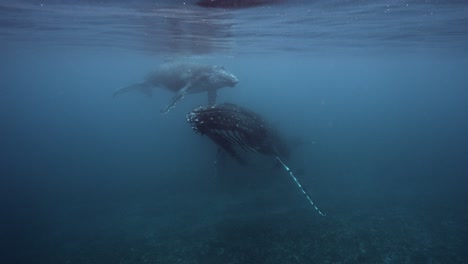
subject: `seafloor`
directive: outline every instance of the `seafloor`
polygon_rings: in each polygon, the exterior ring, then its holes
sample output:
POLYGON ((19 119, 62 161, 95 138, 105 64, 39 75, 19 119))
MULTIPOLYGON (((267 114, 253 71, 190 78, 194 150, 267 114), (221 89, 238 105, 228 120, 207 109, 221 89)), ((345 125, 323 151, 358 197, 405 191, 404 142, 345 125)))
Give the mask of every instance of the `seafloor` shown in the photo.
POLYGON ((82 197, 78 200, 61 202, 54 215, 47 215, 45 223, 36 225, 29 234, 35 238, 24 244, 14 263, 62 263, 256 263, 467 263, 466 246, 468 242, 468 215, 465 207, 454 204, 450 195, 399 193, 390 190, 367 192, 345 191, 346 187, 320 191, 315 186, 314 199, 328 215, 322 218, 314 211, 287 177, 283 175, 284 179, 267 186, 247 185, 230 189, 215 185, 203 189, 187 183, 153 190, 134 193, 104 194, 100 197, 82 197), (63 203, 71 203, 65 210, 63 203))

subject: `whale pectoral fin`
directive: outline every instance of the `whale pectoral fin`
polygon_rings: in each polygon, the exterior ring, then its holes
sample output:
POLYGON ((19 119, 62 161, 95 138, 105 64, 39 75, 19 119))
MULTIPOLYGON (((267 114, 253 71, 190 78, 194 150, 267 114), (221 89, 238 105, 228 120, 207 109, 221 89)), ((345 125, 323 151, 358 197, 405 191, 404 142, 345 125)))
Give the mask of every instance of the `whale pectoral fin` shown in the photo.
POLYGON ((146 95, 151 97, 152 96, 152 92, 151 85, 149 85, 146 83, 138 83, 114 91, 113 96, 114 97, 123 93, 125 93, 136 90, 137 91, 139 91, 146 95))
POLYGON ((165 108, 161 110, 161 113, 165 114, 176 105, 176 103, 182 99, 187 93, 187 92, 191 86, 191 84, 189 83, 182 88, 174 95, 169 103, 165 108))
POLYGON ((210 89, 212 90, 208 90, 208 104, 210 105, 214 105, 216 104, 217 94, 217 89, 210 89))
POLYGON ((277 156, 275 156, 276 159, 291 177, 303 194, 309 202, 314 208, 318 213, 319 215, 324 216, 326 215, 317 207, 317 206, 313 201, 310 196, 306 190, 296 177, 288 166, 277 156))

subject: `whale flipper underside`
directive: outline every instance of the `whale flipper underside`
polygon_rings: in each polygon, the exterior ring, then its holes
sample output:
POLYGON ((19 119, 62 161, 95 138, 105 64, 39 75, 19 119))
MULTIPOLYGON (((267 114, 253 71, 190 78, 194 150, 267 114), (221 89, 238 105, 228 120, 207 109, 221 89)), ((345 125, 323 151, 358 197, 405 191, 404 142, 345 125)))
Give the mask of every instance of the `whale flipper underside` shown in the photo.
POLYGON ((113 97, 115 97, 121 94, 134 91, 138 91, 150 97, 152 96, 152 89, 151 85, 145 82, 141 82, 143 83, 139 83, 128 86, 118 89, 113 93, 113 97))
POLYGON ((177 91, 175 95, 171 98, 171 100, 167 106, 163 109, 162 108, 161 113, 166 113, 175 106, 177 102, 184 98, 191 86, 191 83, 187 83, 184 87, 177 91))

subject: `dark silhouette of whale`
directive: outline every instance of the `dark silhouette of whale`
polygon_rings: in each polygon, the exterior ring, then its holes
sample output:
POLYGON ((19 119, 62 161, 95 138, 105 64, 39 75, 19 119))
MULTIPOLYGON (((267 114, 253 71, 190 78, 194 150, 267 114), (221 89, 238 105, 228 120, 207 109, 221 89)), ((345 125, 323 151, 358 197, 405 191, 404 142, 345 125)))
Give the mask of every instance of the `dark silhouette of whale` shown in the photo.
POLYGON ((310 203, 320 215, 324 215, 314 203, 302 185, 289 168, 283 161, 288 154, 287 149, 280 136, 260 115, 250 110, 233 104, 227 103, 223 104, 208 106, 203 106, 193 109, 187 116, 187 122, 191 125, 193 130, 208 137, 235 159, 242 163, 245 163, 245 157, 253 153, 258 155, 270 157, 280 163, 282 167, 286 170, 310 203))
POLYGON ((142 83, 134 84, 117 90, 113 93, 113 97, 131 91, 140 91, 148 96, 152 96, 152 89, 158 87, 166 89, 176 93, 166 107, 161 112, 166 113, 172 108, 188 93, 208 92, 208 105, 216 104, 217 90, 224 87, 234 87, 238 82, 237 77, 220 66, 186 62, 169 62, 161 64, 157 70, 149 74, 142 83))
POLYGON ((285 0, 201 0, 196 3, 198 6, 212 8, 244 8, 260 6, 267 5, 275 4, 283 2, 285 0))

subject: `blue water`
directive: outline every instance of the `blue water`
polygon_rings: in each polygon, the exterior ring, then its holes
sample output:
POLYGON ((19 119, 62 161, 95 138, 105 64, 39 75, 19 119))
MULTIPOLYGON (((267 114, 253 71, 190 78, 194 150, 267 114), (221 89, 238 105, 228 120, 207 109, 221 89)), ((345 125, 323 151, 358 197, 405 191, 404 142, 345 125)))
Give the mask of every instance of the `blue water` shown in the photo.
POLYGON ((237 1, 237 8, 207 8, 196 5, 197 1, 2 1, 0 8, 0 263, 468 263, 468 199, 468 5, 463 1, 237 1), (231 102, 254 110, 277 127, 285 137, 297 142, 289 165, 327 216, 321 217, 310 206, 285 171, 275 168, 243 167, 232 162, 220 172, 230 179, 221 183, 216 175, 213 164, 217 150, 211 140, 193 133, 184 116, 194 107, 207 102, 204 94, 189 95, 167 115, 159 114, 173 94, 159 88, 151 98, 135 93, 113 98, 113 90, 141 81, 146 74, 169 58, 222 65, 238 77, 239 85, 219 90, 218 102, 231 102))

